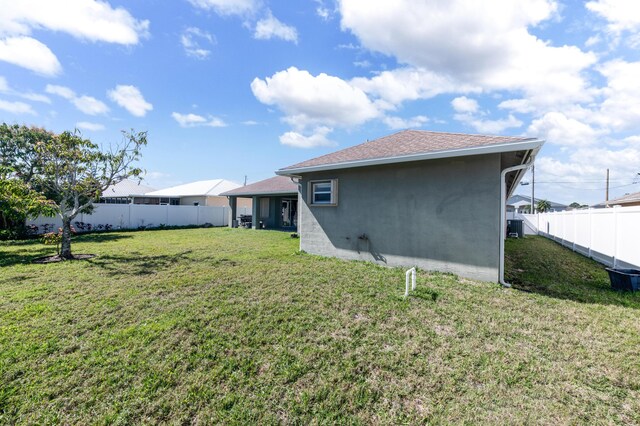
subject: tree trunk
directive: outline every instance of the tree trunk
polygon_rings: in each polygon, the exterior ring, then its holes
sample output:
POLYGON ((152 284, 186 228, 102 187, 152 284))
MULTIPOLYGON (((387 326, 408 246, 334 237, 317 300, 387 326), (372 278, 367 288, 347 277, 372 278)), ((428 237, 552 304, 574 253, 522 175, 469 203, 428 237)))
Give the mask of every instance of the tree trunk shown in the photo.
POLYGON ((63 218, 62 236, 60 256, 64 259, 72 259, 73 257, 71 250, 71 218, 63 218))

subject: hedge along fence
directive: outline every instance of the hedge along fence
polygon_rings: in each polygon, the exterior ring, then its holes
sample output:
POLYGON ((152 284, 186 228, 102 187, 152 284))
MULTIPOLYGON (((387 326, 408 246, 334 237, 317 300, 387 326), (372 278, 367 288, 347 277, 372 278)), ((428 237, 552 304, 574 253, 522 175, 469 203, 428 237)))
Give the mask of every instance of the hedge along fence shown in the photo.
POLYGON ((545 236, 573 250, 609 266, 627 268, 640 268, 640 207, 617 207, 602 209, 576 210, 548 213, 541 213, 534 215, 523 215, 526 223, 537 230, 538 234, 545 236))
MULTIPOLYGON (((97 229, 99 225, 111 225, 111 229, 136 229, 142 227, 177 226, 202 225, 207 223, 216 226, 228 226, 229 207, 207 206, 189 206, 125 204, 96 204, 92 214, 80 214, 73 220, 72 225, 76 222, 82 222, 86 224, 91 224, 93 229, 97 229)), ((50 231, 62 226, 60 218, 56 217, 40 217, 27 220, 27 226, 34 225, 38 227, 37 233, 46 233, 44 224, 51 224, 50 231)), ((252 213, 250 208, 237 207, 238 219, 242 215, 252 213)))

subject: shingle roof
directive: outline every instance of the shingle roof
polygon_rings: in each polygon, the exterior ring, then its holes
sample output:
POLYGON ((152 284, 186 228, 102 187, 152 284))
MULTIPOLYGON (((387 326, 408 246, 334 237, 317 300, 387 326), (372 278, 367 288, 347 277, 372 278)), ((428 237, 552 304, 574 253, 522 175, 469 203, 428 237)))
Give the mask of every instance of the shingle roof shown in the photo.
MULTIPOLYGON (((531 197, 525 195, 515 194, 507 200, 507 204, 511 204, 512 205, 521 202, 523 202, 529 205, 531 201, 531 197)), ((561 208, 567 208, 568 206, 564 204, 555 202, 548 200, 544 200, 549 203, 551 207, 556 209, 561 208)), ((534 204, 542 200, 538 198, 534 198, 534 204)))
POLYGON ((635 192, 637 193, 626 194, 628 195, 611 200, 601 203, 604 204, 613 205, 620 204, 624 204, 636 202, 640 202, 640 192, 635 192))
POLYGON ((233 190, 220 194, 224 196, 241 196, 275 194, 292 194, 298 192, 298 188, 296 183, 292 182, 290 178, 285 176, 276 176, 249 185, 243 186, 233 190))
POLYGON ((216 179, 212 180, 198 181, 150 192, 145 194, 146 196, 161 197, 173 197, 196 196, 216 196, 223 192, 231 190, 239 187, 242 185, 223 179, 216 179))
POLYGON ((332 153, 318 157, 280 169, 283 172, 294 169, 354 162, 366 160, 385 159, 422 154, 451 151, 472 148, 476 148, 536 140, 535 138, 521 137, 493 136, 411 130, 405 130, 332 153))
POLYGON ((118 183, 110 186, 103 192, 102 197, 108 198, 117 197, 127 197, 131 195, 143 195, 151 191, 155 191, 155 188, 145 185, 141 184, 137 181, 136 181, 126 179, 118 183))

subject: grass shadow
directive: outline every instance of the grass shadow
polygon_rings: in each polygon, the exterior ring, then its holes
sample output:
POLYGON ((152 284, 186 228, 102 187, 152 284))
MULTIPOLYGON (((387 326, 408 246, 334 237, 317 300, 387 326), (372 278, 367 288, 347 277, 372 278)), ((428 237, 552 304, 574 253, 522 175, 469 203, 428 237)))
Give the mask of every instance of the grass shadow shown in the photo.
MULTIPOLYGON (((40 237, 34 237, 23 240, 2 241, 0 244, 0 267, 10 266, 20 264, 29 264, 34 260, 42 257, 55 255, 55 246, 44 246, 40 237), (4 247, 19 248, 19 250, 3 250, 4 247)), ((133 236, 119 233, 104 232, 100 233, 80 234, 72 237, 72 250, 74 243, 96 243, 114 241, 133 238, 133 236)))
POLYGON ((640 309, 640 292, 633 293, 611 290, 609 278, 604 265, 566 248, 555 242, 540 236, 529 236, 523 239, 507 239, 505 254, 505 278, 516 290, 540 294, 550 297, 584 303, 621 306, 629 308, 640 309))
POLYGON ((92 243, 96 243, 112 241, 117 241, 123 239, 130 239, 134 237, 120 232, 95 232, 97 233, 78 234, 73 237, 73 241, 80 242, 92 243))
POLYGON ((34 250, 25 251, 17 252, 4 252, 0 251, 0 267, 6 267, 21 264, 31 264, 34 259, 40 258, 46 256, 55 255, 55 248, 42 246, 42 248, 34 250))
POLYGON ((191 257, 192 250, 187 250, 179 253, 163 255, 144 255, 140 254, 118 255, 101 255, 86 261, 95 266, 103 269, 114 275, 133 275, 142 276, 157 273, 164 270, 169 269, 177 265, 195 261, 202 262, 204 261, 213 266, 224 264, 235 266, 236 262, 226 259, 217 259, 213 257, 203 257, 200 255, 196 258, 191 257))

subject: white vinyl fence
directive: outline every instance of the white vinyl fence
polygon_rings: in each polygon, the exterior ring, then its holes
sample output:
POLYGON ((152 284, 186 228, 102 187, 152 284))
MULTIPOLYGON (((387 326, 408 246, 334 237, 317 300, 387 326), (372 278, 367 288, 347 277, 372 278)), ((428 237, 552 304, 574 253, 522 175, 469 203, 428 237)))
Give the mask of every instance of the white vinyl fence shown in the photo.
POLYGON ((609 266, 627 268, 640 268, 640 207, 617 207, 601 209, 577 210, 529 215, 522 215, 526 225, 536 230, 539 235, 545 236, 573 250, 609 266))
MULTIPOLYGON (((229 207, 199 206, 120 204, 96 204, 92 214, 79 214, 72 222, 72 226, 76 222, 81 222, 92 225, 92 228, 97 229, 99 225, 111 225, 112 229, 134 229, 144 227, 202 225, 208 223, 214 226, 227 226, 229 207)), ((45 233, 44 224, 52 224, 50 231, 57 229, 63 225, 59 217, 45 217, 41 216, 35 219, 27 220, 27 225, 38 225, 38 233, 45 233)), ((238 217, 242 214, 252 214, 251 209, 238 207, 237 212, 238 217)))

